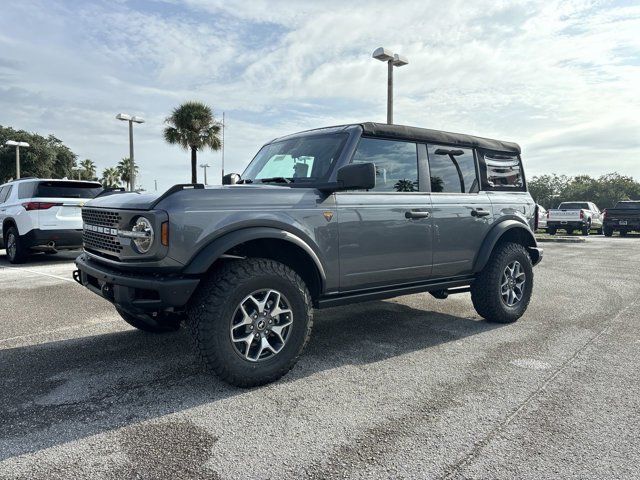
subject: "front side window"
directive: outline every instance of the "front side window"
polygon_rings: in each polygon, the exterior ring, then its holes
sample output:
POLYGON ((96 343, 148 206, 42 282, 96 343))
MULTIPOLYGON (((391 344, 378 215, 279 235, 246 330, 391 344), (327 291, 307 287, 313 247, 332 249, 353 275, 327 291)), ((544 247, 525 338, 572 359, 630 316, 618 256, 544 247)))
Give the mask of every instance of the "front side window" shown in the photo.
POLYGON ((363 137, 360 141, 353 158, 352 163, 374 163, 376 170, 376 184, 373 191, 388 192, 410 192, 419 191, 418 174, 417 147, 415 143, 409 142, 379 139, 363 137))
POLYGON ((343 134, 323 135, 302 137, 279 141, 264 146, 248 166, 242 176, 242 180, 247 183, 272 182, 276 183, 326 181, 332 166, 340 154, 347 136, 343 134))
POLYGON ((428 155, 431 185, 431 191, 435 193, 474 193, 479 191, 475 160, 472 149, 457 148, 435 145, 428 145, 428 155))
POLYGON ((485 188, 491 190, 508 190, 513 189, 520 190, 524 190, 524 182, 521 162, 519 156, 515 155, 489 152, 483 152, 483 159, 484 175, 483 182, 485 188))

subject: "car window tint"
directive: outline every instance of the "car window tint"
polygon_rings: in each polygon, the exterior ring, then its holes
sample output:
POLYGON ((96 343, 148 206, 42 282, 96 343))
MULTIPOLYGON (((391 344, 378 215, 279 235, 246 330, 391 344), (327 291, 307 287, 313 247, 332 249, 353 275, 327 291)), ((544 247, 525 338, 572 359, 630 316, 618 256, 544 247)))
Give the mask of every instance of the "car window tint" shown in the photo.
POLYGON ((43 182, 39 182, 36 190, 32 197, 37 198, 44 198, 48 197, 57 198, 93 198, 102 191, 102 186, 93 183, 85 182, 45 181, 43 182))
POLYGON ((18 198, 23 199, 28 198, 32 198, 34 193, 34 189, 39 184, 36 182, 23 182, 18 184, 18 198))
POLYGON ((376 184, 373 191, 402 192, 411 192, 419 190, 418 175, 417 148, 415 143, 363 137, 360 141, 353 158, 352 163, 374 163, 376 168, 376 184))
POLYGON ((0 189, 0 203, 4 203, 6 200, 8 196, 9 190, 9 186, 5 186, 1 188, 0 189))
POLYGON ((471 149, 455 148, 436 145, 428 145, 428 156, 430 173, 431 191, 435 193, 471 193, 478 192, 479 188, 475 163, 475 158, 471 149))

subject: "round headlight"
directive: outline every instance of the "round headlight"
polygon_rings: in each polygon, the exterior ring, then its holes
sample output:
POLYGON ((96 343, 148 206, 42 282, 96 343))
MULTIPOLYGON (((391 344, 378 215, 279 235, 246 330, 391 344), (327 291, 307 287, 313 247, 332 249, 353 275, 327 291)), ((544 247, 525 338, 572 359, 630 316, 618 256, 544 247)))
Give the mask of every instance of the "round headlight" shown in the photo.
POLYGON ((147 253, 153 244, 154 238, 154 231, 151 223, 146 217, 138 217, 135 224, 132 229, 132 232, 136 232, 137 234, 133 241, 137 249, 140 253, 147 253))

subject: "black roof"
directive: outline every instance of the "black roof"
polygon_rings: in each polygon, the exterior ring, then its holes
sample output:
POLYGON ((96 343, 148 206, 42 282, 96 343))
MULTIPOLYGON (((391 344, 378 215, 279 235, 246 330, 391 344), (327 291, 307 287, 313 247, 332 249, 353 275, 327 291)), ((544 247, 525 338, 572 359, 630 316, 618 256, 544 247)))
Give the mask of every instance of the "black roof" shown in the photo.
POLYGON ((475 147, 500 152, 520 154, 521 150, 519 145, 513 142, 507 142, 464 134, 455 133, 402 125, 377 123, 373 122, 366 122, 361 124, 364 134, 409 140, 429 142, 465 147, 475 147))

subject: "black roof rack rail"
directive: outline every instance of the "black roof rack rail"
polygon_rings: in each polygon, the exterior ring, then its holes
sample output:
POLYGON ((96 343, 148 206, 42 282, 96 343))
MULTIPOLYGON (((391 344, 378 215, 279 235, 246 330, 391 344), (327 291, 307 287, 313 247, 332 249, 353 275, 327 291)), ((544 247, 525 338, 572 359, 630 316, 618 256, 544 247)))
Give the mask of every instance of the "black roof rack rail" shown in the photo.
POLYGON ((154 201, 150 207, 150 210, 154 208, 163 200, 177 192, 187 189, 203 189, 205 188, 204 184, 197 183, 195 184, 179 184, 175 185, 170 188, 154 201))

